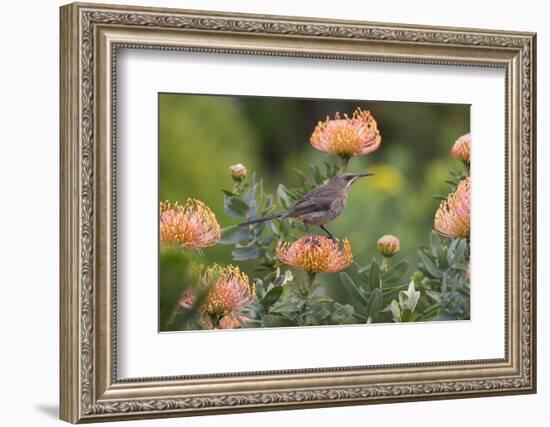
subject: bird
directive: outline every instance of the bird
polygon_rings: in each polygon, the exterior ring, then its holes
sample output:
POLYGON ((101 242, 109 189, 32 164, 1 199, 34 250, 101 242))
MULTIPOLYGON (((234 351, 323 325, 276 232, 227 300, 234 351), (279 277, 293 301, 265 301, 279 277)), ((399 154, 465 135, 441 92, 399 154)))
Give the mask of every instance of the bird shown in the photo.
POLYGON ((348 192, 351 187, 359 178, 374 175, 371 173, 346 173, 340 172, 333 177, 329 182, 316 188, 298 200, 290 209, 241 223, 240 227, 261 223, 281 218, 292 218, 301 221, 304 225, 310 238, 311 232, 310 226, 319 226, 327 235, 331 239, 335 241, 334 237, 325 226, 325 225, 338 217, 342 212, 346 204, 348 192))

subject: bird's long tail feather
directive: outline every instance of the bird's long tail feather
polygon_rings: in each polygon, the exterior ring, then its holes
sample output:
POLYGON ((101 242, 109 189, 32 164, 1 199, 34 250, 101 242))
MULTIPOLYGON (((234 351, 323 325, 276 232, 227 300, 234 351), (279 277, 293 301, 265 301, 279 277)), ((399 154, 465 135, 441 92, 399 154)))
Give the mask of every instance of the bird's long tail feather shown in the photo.
POLYGON ((279 218, 287 216, 287 212, 281 212, 252 220, 239 224, 240 227, 256 224, 268 221, 279 218))

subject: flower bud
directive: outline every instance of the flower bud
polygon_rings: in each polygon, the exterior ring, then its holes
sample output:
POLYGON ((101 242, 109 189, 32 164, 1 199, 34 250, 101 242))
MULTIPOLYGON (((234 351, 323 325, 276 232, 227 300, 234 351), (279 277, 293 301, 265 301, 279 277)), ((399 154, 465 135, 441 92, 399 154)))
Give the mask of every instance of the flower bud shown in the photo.
POLYGON ((246 177, 247 171, 246 167, 240 163, 238 163, 229 167, 229 171, 231 176, 234 180, 240 181, 246 177))
POLYGON ((377 243, 378 245, 378 249, 381 254, 386 257, 391 257, 397 253, 400 248, 400 242, 398 238, 392 235, 384 235, 379 239, 377 243))
POLYGON ((471 138, 469 133, 464 135, 457 139, 453 146, 451 151, 451 155, 455 158, 465 163, 469 164, 470 162, 471 138))

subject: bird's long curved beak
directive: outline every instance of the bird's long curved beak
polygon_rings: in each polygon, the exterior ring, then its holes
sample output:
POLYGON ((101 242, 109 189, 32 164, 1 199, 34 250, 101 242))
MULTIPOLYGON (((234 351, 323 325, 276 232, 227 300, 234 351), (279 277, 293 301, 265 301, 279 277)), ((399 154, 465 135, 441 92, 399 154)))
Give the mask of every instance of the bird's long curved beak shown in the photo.
POLYGON ((363 177, 375 175, 372 173, 358 173, 357 176, 358 178, 363 177))

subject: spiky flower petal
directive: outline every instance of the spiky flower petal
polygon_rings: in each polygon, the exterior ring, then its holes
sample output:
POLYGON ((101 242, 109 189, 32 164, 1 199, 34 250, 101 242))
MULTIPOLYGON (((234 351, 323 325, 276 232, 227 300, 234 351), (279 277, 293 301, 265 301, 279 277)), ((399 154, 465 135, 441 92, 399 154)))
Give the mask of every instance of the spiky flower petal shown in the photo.
POLYGON ((451 150, 451 155, 457 159, 465 163, 470 163, 470 156, 471 140, 470 133, 463 135, 457 139, 453 146, 451 150))
POLYGON ((446 201, 442 201, 435 215, 434 226, 437 231, 443 235, 448 237, 463 238, 468 238, 470 235, 470 209, 471 187, 471 178, 469 176, 460 182, 454 194, 449 195, 446 201))
POLYGON ((234 316, 228 315, 229 316, 224 316, 219 322, 219 328, 222 329, 235 329, 240 327, 240 323, 238 319, 234 316))
POLYGON ((344 119, 337 112, 334 119, 330 119, 328 116, 324 122, 319 122, 312 134, 310 139, 311 145, 320 151, 337 154, 344 157, 349 157, 368 154, 376 150, 380 146, 381 138, 376 121, 373 117, 370 112, 357 108, 351 117, 344 113, 344 119))
MULTIPOLYGON (((244 273, 236 266, 231 265, 224 267, 215 264, 204 271, 200 278, 199 289, 205 291, 206 293, 198 308, 202 315, 206 315, 214 319, 220 320, 224 317, 229 315, 238 318, 240 311, 251 303, 255 298, 255 293, 254 288, 250 283, 248 276, 244 273)), ((182 293, 179 299, 180 306, 189 309, 194 307, 197 299, 195 290, 189 289, 182 293)))
POLYGON ((386 257, 391 257, 397 253, 400 249, 400 240, 396 236, 390 235, 384 235, 379 239, 377 243, 379 252, 386 257))
POLYGON ((176 203, 172 204, 168 201, 160 203, 160 238, 162 242, 173 244, 185 247, 198 249, 214 245, 221 237, 221 230, 214 213, 201 201, 194 199, 188 199, 184 207, 176 203))
POLYGON ((304 236, 292 243, 288 242, 279 242, 276 252, 279 259, 286 263, 303 269, 309 272, 316 272, 324 273, 337 272, 350 266, 354 260, 349 242, 346 238, 341 249, 338 242, 324 236, 304 236))

